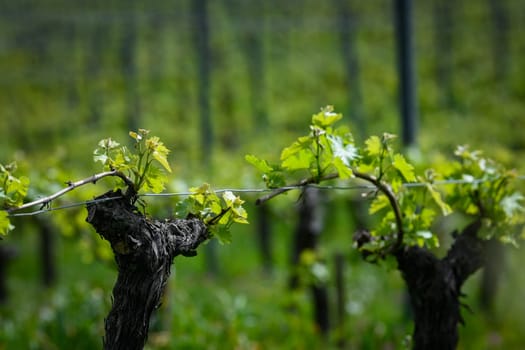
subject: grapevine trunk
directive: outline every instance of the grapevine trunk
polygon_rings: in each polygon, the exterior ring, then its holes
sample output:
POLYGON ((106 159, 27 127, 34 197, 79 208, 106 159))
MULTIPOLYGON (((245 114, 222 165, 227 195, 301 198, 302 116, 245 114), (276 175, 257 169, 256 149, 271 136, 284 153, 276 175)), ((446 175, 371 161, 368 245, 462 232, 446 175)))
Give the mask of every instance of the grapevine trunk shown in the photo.
POLYGON ((476 237, 480 222, 475 222, 465 228, 462 233, 457 236, 453 244, 444 258, 440 259, 426 249, 418 247, 409 247, 399 250, 396 254, 399 268, 407 285, 414 317, 415 327, 413 336, 414 350, 451 350, 456 349, 458 341, 458 325, 463 322, 460 311, 461 287, 467 278, 483 266, 483 253, 485 242, 476 237))
POLYGON ((88 213, 87 221, 94 227, 99 234, 111 244, 118 270, 118 276, 113 291, 113 305, 105 321, 104 349, 118 350, 123 349, 130 350, 143 348, 147 338, 151 314, 158 307, 168 279, 173 258, 178 255, 191 256, 196 254, 195 249, 210 236, 204 223, 196 218, 192 218, 170 221, 161 221, 148 219, 135 208, 128 197, 118 191, 105 193, 95 201, 87 205, 88 213), (98 201, 98 199, 109 199, 104 201, 98 201))

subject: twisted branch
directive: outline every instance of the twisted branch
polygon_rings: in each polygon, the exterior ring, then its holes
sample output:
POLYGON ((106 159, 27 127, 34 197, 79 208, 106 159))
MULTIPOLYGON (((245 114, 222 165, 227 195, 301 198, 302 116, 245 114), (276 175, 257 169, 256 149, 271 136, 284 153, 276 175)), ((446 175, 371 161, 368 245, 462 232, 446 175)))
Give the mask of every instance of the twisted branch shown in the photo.
POLYGON ((90 183, 95 184, 99 180, 105 177, 113 176, 121 178, 128 187, 128 189, 134 190, 134 185, 130 178, 121 172, 116 170, 108 171, 107 172, 99 173, 87 178, 73 182, 68 182, 68 187, 65 188, 53 194, 46 197, 41 198, 37 200, 29 202, 17 207, 10 208, 6 210, 9 214, 15 212, 35 206, 40 205, 44 206, 48 204, 54 200, 77 188, 90 183))

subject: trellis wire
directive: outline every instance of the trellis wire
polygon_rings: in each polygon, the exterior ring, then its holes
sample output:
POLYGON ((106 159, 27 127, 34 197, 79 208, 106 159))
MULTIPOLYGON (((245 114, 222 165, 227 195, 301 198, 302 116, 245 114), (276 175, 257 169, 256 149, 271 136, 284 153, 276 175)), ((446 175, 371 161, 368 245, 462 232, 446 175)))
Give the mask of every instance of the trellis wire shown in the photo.
MULTIPOLYGON (((77 202, 54 207, 49 207, 49 203, 38 210, 20 213, 9 213, 8 216, 13 217, 34 216, 48 212, 67 209, 123 198, 121 195, 117 197, 103 198, 90 200, 81 202, 77 202)), ((307 187, 314 187, 323 190, 363 190, 368 191, 375 190, 376 186, 364 184, 360 185, 343 186, 339 185, 325 185, 310 184, 306 185, 294 185, 279 187, 279 189, 290 190, 301 189, 307 187)), ((264 188, 225 188, 212 191, 215 193, 234 192, 232 193, 266 193, 274 191, 276 189, 264 188)), ((470 184, 477 184, 494 180, 478 179, 469 180, 463 179, 450 179, 448 180, 442 180, 433 182, 434 185, 470 184)), ((192 195, 194 193, 190 191, 185 191, 181 192, 151 193, 140 194, 139 197, 180 197, 192 195)), ((409 188, 426 187, 426 183, 415 182, 413 183, 404 183, 403 186, 409 188)), ((517 180, 525 180, 525 175, 517 176, 517 180)))
POLYGON ((90 200, 81 202, 77 202, 63 205, 55 207, 51 207, 43 206, 41 209, 33 211, 20 213, 9 213, 7 216, 12 217, 33 216, 44 213, 54 211, 73 208, 75 207, 84 206, 89 204, 93 204, 102 202, 109 201, 122 198, 122 195, 117 197, 103 198, 90 200))

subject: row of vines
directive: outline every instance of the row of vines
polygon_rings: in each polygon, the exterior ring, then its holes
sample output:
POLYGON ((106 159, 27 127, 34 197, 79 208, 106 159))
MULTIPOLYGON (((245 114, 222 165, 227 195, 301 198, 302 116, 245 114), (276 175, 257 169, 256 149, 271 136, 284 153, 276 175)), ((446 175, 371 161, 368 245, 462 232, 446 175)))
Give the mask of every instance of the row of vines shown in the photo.
MULTIPOLYGON (((487 241, 517 245, 524 235, 525 212, 524 197, 516 188, 517 174, 466 146, 458 146, 453 158, 425 170, 416 169, 395 147, 396 136, 386 133, 368 138, 362 146, 357 145, 347 126, 334 126, 343 117, 328 106, 313 116, 309 132, 282 150, 279 163, 270 162, 249 154, 245 159, 261 172, 269 192, 256 201, 260 205, 293 189, 302 189, 302 200, 306 211, 312 197, 311 190, 322 184, 354 186, 361 189, 369 208, 369 214, 378 218, 372 226, 359 228, 353 236, 354 245, 367 263, 392 265, 401 272, 408 291, 415 324, 412 340, 413 349, 455 349, 458 342, 458 325, 462 322, 461 309, 462 286, 468 278, 485 264, 487 241), (440 245, 440 239, 433 229, 445 220, 453 220, 452 242, 442 257, 434 252, 440 245)), ((51 195, 24 204, 29 184, 27 176, 14 176, 15 164, 2 167, 2 205, 1 226, 3 235, 13 229, 9 216, 36 206, 49 206, 53 201, 69 192, 109 177, 117 180, 112 190, 85 203, 88 212, 86 220, 110 244, 118 269, 118 275, 113 291, 113 306, 105 320, 104 349, 142 349, 147 339, 151 314, 158 308, 168 280, 173 259, 178 255, 194 256, 199 245, 213 237, 229 242, 231 225, 235 223, 248 224, 244 201, 229 190, 217 195, 207 184, 191 189, 184 200, 175 205, 174 220, 158 220, 147 215, 147 204, 141 194, 162 192, 171 170, 167 157, 169 151, 157 136, 149 136, 147 129, 129 133, 134 141, 134 152, 112 139, 103 139, 94 153, 94 160, 103 164, 102 172, 77 182, 68 182, 66 188, 51 195)), ((315 245, 299 253, 310 252, 312 261, 316 260, 315 245)), ((308 227, 302 227, 300 234, 306 234, 308 227)))

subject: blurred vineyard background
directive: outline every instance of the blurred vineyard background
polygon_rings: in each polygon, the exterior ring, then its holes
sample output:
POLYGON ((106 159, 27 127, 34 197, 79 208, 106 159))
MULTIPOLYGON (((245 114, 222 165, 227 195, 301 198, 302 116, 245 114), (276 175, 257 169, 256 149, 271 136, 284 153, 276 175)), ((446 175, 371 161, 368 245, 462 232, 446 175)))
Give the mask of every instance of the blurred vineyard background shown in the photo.
MULTIPOLYGON (((169 191, 182 191, 206 181, 216 188, 263 188, 263 184, 243 159, 248 152, 276 159, 278 150, 305 132, 311 115, 329 103, 342 113, 358 140, 384 131, 401 134, 394 1, 331 0, 251 1, 233 0, 131 1, 44 1, 2 1, 0 11, 0 164, 15 160, 33 182, 33 198, 59 190, 66 181, 86 177, 98 171, 91 154, 99 139, 110 137, 125 142, 128 131, 143 127, 158 135, 171 150, 170 161, 175 173, 169 191)), ((359 219, 348 213, 359 209, 353 192, 323 192, 324 224, 318 251, 323 263, 318 281, 328 292, 330 328, 326 335, 314 321, 309 288, 289 289, 294 232, 297 219, 297 192, 276 200, 263 210, 254 208, 255 195, 245 194, 252 224, 235 230, 231 245, 205 247, 195 259, 177 258, 164 304, 153 323, 148 349, 303 349, 336 348, 342 334, 347 349, 399 349, 412 327, 399 274, 363 263, 351 247, 351 235, 359 219), (344 304, 339 304, 335 268, 340 256, 344 261, 344 304)), ((457 144, 469 144, 525 174, 525 136, 525 3, 518 0, 449 1, 414 1, 412 18, 418 118, 415 143, 409 155, 423 164, 450 154, 457 144)), ((115 270, 108 248, 84 222, 86 212, 80 207, 15 219, 16 230, 1 242, 0 275, 5 293, 0 315, 0 349, 100 349, 104 317, 110 304, 115 270)), ((465 301, 473 311, 463 310, 467 326, 461 328, 460 349, 522 349, 525 345, 525 276, 522 269, 525 259, 521 250, 509 247, 495 253, 496 280, 484 287, 481 271, 467 284, 465 301), (478 302, 490 286, 497 286, 493 306, 478 302)), ((174 198, 148 199, 150 214, 167 218, 173 210, 174 198)), ((63 200, 61 204, 89 199, 103 191, 93 185, 63 200)))

